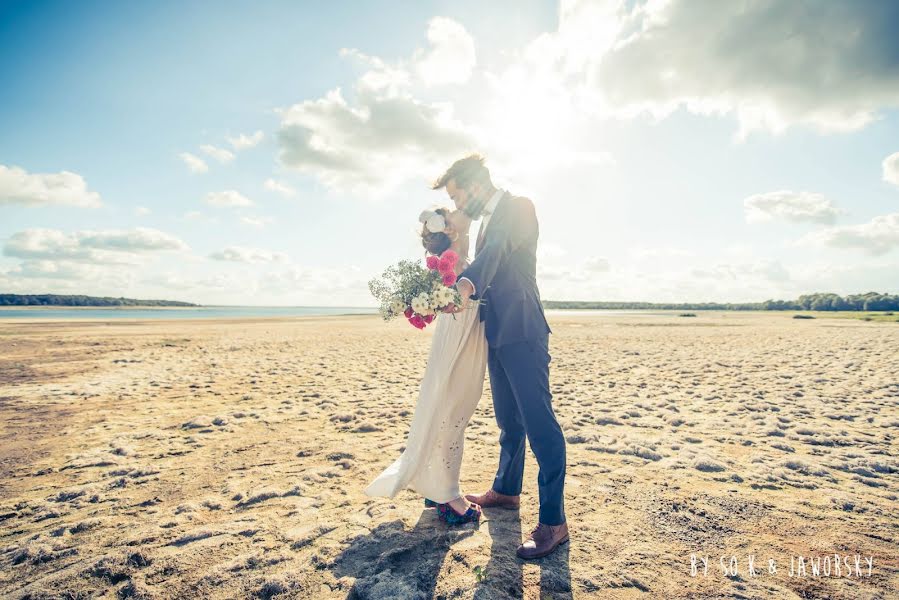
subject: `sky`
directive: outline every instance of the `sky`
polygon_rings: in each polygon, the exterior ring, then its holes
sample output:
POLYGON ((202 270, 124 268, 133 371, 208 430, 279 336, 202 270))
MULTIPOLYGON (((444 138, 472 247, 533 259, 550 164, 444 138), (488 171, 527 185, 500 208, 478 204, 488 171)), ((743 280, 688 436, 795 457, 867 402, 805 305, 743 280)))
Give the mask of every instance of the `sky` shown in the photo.
POLYGON ((0 293, 53 293, 174 299, 206 304, 352 306, 374 305, 365 283, 397 260, 422 257, 417 218, 422 209, 451 204, 445 193, 429 186, 455 159, 475 151, 484 154, 496 185, 533 200, 540 223, 538 282, 544 299, 682 302, 788 300, 806 292, 899 292, 899 35, 899 3, 883 0, 711 2, 678 0, 378 2, 58 2, 0 1, 0 293))

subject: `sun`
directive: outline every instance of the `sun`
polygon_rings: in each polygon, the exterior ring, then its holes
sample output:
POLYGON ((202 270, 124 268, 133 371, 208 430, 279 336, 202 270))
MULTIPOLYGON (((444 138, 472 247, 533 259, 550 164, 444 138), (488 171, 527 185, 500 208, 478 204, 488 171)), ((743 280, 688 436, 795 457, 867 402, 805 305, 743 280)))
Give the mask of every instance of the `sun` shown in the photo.
POLYGON ((499 76, 490 76, 490 96, 485 105, 482 122, 479 128, 483 133, 489 154, 508 168, 533 174, 550 171, 566 161, 572 154, 572 129, 575 125, 576 113, 570 93, 554 78, 538 74, 523 67, 511 67, 499 76))

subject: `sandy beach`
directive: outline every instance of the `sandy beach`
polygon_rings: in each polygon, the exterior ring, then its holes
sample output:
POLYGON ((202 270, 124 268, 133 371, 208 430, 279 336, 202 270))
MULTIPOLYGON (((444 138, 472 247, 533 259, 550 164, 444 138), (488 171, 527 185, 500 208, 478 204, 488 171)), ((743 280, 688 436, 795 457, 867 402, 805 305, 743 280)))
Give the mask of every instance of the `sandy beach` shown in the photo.
MULTIPOLYGON (((372 316, 188 321, 0 322, 0 596, 7 598, 830 598, 899 598, 899 324, 834 319, 794 320, 786 313, 700 313, 698 317, 552 315, 552 384, 555 410, 569 442, 566 500, 572 542, 544 560, 528 562, 516 558, 515 549, 537 520, 537 463, 528 451, 521 512, 487 510, 479 527, 448 528, 409 490, 392 499, 366 497, 361 490, 403 450, 431 334, 372 316)), ((492 482, 499 448, 488 384, 467 432, 461 483, 466 492, 483 492, 492 482)))

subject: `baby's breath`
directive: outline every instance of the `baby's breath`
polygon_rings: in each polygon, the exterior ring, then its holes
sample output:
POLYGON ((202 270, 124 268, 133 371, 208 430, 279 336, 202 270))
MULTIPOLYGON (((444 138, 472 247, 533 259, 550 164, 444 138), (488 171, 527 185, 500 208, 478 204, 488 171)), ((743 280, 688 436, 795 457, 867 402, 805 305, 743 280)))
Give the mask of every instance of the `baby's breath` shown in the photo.
POLYGON ((413 301, 420 296, 433 299, 430 304, 434 304, 432 293, 440 290, 439 299, 445 301, 439 306, 430 306, 431 311, 439 311, 447 305, 458 301, 458 296, 455 290, 443 286, 441 275, 436 271, 430 270, 419 261, 404 260, 387 268, 380 276, 369 281, 368 286, 371 293, 378 300, 380 313, 386 321, 402 314, 399 306, 408 307, 413 306, 413 301))

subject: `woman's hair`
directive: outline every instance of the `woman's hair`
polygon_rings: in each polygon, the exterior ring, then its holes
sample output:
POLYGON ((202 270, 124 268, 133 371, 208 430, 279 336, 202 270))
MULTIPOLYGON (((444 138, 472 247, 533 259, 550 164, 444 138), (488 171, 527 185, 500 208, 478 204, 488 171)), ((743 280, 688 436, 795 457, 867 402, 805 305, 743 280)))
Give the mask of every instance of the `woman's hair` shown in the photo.
MULTIPOLYGON (((439 255, 449 249, 452 243, 450 236, 446 233, 442 231, 434 233, 428 230, 426 224, 423 224, 421 232, 422 244, 427 252, 434 255, 439 255)), ((450 211, 445 208, 438 208, 433 211, 439 214, 446 218, 450 211)))

